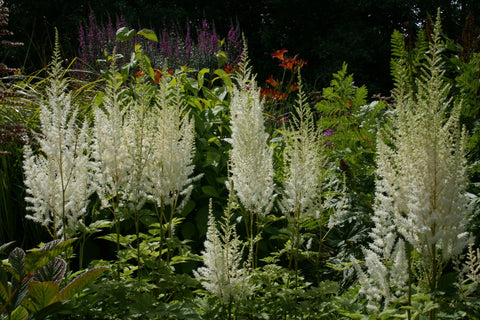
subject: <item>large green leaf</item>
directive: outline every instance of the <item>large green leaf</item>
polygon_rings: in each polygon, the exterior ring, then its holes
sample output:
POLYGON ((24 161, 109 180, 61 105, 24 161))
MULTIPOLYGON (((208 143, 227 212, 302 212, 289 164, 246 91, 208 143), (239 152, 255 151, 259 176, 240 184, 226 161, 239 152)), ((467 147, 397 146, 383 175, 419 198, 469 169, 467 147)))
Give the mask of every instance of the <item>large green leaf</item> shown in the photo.
POLYGON ((156 42, 158 42, 158 39, 154 31, 147 29, 143 29, 139 31, 136 33, 143 36, 147 39, 156 42))
POLYGON ((48 263, 54 258, 69 249, 72 244, 77 239, 71 239, 59 242, 54 242, 55 246, 51 246, 50 243, 46 244, 44 247, 50 249, 46 251, 42 249, 38 249, 32 250, 27 253, 25 257, 25 270, 27 274, 35 273, 37 271, 48 263))
POLYGON ((135 35, 135 31, 134 29, 130 30, 126 27, 121 27, 123 28, 118 29, 116 35, 116 40, 119 41, 125 41, 130 39, 135 35))
POLYGON ((27 310, 24 307, 20 306, 16 308, 11 314, 10 320, 24 320, 28 318, 29 314, 27 310))
POLYGON ((64 288, 61 290, 55 298, 55 301, 59 301, 57 302, 68 300, 73 297, 76 293, 80 291, 92 282, 102 273, 108 269, 108 267, 98 267, 91 270, 85 272, 80 275, 71 282, 64 288))
POLYGON ((36 312, 46 307, 50 304, 56 302, 54 299, 57 294, 59 290, 59 284, 53 281, 41 282, 35 281, 31 281, 28 285, 29 303, 25 302, 25 306, 32 312, 36 312))
POLYGON ((33 280, 43 282, 47 281, 51 281, 55 282, 59 284, 62 281, 65 274, 67 265, 66 261, 60 258, 56 257, 49 262, 43 267, 37 271, 34 275, 33 280))

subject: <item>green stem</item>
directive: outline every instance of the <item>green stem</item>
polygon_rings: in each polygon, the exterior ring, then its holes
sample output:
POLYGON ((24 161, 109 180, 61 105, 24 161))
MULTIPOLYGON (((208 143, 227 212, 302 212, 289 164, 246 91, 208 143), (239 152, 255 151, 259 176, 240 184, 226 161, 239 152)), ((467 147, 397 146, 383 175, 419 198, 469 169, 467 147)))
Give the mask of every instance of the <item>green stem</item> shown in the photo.
MULTIPOLYGON (((139 213, 137 209, 135 209, 134 217, 136 237, 137 247, 137 261, 138 271, 140 271, 142 267, 141 263, 140 246, 139 227, 139 213)), ((141 274, 142 273, 138 272, 139 278, 141 281, 141 274)))
POLYGON ((160 233, 160 239, 158 253, 157 262, 158 260, 158 268, 160 268, 164 241, 164 229, 163 227, 165 218, 164 217, 164 203, 163 199, 161 199, 160 208, 160 213, 157 206, 155 209, 156 209, 157 218, 159 223, 160 233))

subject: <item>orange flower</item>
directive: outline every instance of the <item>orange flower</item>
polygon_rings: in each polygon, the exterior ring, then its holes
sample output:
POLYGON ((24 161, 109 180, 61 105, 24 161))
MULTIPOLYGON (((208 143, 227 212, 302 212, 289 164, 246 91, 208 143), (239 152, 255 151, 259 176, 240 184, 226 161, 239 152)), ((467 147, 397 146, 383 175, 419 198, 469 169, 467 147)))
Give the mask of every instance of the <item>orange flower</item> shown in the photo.
MULTIPOLYGON (((159 83, 159 80, 162 78, 163 72, 162 70, 158 68, 154 68, 154 73, 155 77, 154 81, 155 83, 159 83)), ((174 70, 167 70, 167 71, 171 76, 174 72, 174 70)))
POLYGON ((230 74, 233 73, 233 67, 230 65, 226 65, 226 68, 225 66, 224 71, 230 74))
POLYGON ((276 99, 277 98, 279 100, 286 100, 288 96, 289 95, 285 92, 284 92, 280 94, 281 93, 277 91, 276 93, 277 93, 276 99))
POLYGON ((156 68, 154 68, 154 79, 155 77, 154 81, 155 83, 159 83, 160 78, 161 80, 162 75, 162 71, 160 69, 156 68))
POLYGON ((263 87, 260 92, 260 94, 262 98, 266 96, 267 97, 271 97, 272 92, 273 90, 271 88, 267 87, 263 87))
POLYGON ((138 76, 142 76, 142 74, 143 74, 141 70, 137 72, 133 75, 138 76))
POLYGON ((289 69, 295 71, 299 68, 300 68, 307 64, 307 63, 305 60, 301 59, 297 60, 298 54, 293 58, 285 58, 282 60, 283 62, 279 64, 281 66, 287 69, 289 69))
POLYGON ((280 84, 278 80, 274 79, 272 75, 271 75, 269 79, 266 82, 272 86, 274 88, 278 87, 279 83, 280 84))
POLYGON ((293 69, 296 64, 296 57, 294 58, 285 58, 282 63, 278 64, 281 66, 287 69, 293 70, 293 69))
POLYGON ((287 90, 290 92, 296 91, 300 88, 299 87, 297 83, 293 83, 289 85, 287 90))
POLYGON ((280 60, 283 60, 284 58, 284 53, 288 52, 288 50, 284 48, 283 49, 277 50, 272 53, 271 54, 272 58, 276 58, 280 60))

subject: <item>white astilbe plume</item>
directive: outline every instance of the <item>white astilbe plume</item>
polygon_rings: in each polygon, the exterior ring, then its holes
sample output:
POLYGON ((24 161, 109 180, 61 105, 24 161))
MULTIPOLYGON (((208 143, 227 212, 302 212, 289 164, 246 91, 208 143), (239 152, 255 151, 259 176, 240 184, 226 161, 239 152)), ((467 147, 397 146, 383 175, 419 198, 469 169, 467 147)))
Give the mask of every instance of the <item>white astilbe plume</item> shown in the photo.
POLYGON ((281 202, 283 212, 287 215, 291 213, 295 213, 299 219, 301 214, 313 214, 318 211, 322 211, 317 207, 321 205, 320 201, 322 190, 322 185, 324 178, 324 171, 325 159, 321 153, 319 131, 315 128, 313 116, 310 109, 310 105, 306 102, 306 98, 300 81, 300 87, 299 96, 293 117, 294 131, 289 132, 285 135, 287 138, 284 156, 286 165, 286 172, 284 182, 284 196, 281 202))
MULTIPOLYGON (((415 94, 402 90, 408 86, 404 84, 404 72, 399 72, 397 79, 397 89, 394 93, 396 108, 395 113, 391 119, 392 129, 380 132, 377 141, 377 158, 378 172, 375 216, 384 220, 392 219, 402 236, 419 252, 430 289, 435 290, 436 284, 446 262, 464 249, 468 241, 468 236, 466 232, 467 218, 471 211, 466 189, 465 133, 460 130, 459 124, 460 104, 452 104, 448 96, 449 87, 443 80, 443 64, 441 60, 440 20, 438 17, 424 68, 416 83, 419 91, 415 94)), ((378 246, 382 241, 384 254, 388 254, 392 247, 388 239, 389 228, 376 232, 382 235, 374 245, 378 246)), ((402 63, 396 63, 397 70, 402 63)))
POLYGON ((242 252, 240 242, 235 229, 231 224, 230 206, 226 211, 223 220, 220 224, 221 228, 221 233, 217 228, 216 222, 214 217, 210 202, 209 218, 207 236, 205 243, 205 249, 202 253, 205 266, 199 268, 193 271, 195 277, 200 280, 204 288, 221 299, 222 303, 226 305, 239 300, 247 296, 251 293, 251 288, 246 268, 242 266, 242 252))
POLYGON ((263 111, 263 104, 260 97, 260 90, 256 85, 255 80, 248 65, 246 50, 244 50, 244 55, 239 65, 241 73, 238 79, 238 86, 234 86, 230 108, 231 116, 231 137, 229 141, 232 146, 230 157, 230 170, 234 191, 247 211, 257 214, 265 215, 270 212, 275 197, 273 180, 274 174, 272 161, 273 149, 267 145, 268 135, 265 130, 263 111))
POLYGON ((129 154, 131 158, 130 169, 124 192, 122 194, 122 200, 129 204, 130 208, 136 211, 140 210, 144 205, 150 195, 151 184, 151 180, 148 173, 150 165, 158 165, 153 158, 153 143, 156 132, 156 128, 150 125, 150 120, 153 115, 152 104, 154 104, 155 99, 149 90, 149 85, 146 79, 141 77, 136 84, 134 93, 135 99, 129 104, 124 124, 125 136, 125 143, 129 154))
POLYGON ((86 209, 88 198, 92 192, 92 188, 89 183, 89 142, 86 121, 81 128, 78 124, 78 109, 76 105, 72 104, 71 95, 67 92, 68 82, 62 78, 63 74, 57 36, 56 48, 55 48, 52 67, 47 82, 46 96, 40 107, 40 129, 43 137, 38 139, 40 147, 40 153, 34 154, 29 146, 25 147, 24 158, 25 183, 27 190, 27 209, 34 212, 26 217, 45 226, 53 238, 61 236, 67 238, 67 229, 75 230, 86 209))
POLYGON ((194 128, 194 122, 187 111, 185 102, 181 96, 181 88, 177 82, 169 81, 168 74, 163 74, 159 84, 160 88, 156 98, 157 103, 153 105, 146 120, 150 131, 152 130, 148 143, 152 153, 150 160, 145 168, 145 174, 148 178, 150 183, 149 196, 160 206, 171 204, 176 207, 178 198, 183 195, 183 202, 188 199, 193 187, 192 182, 199 177, 193 177, 194 170, 193 159, 195 149, 194 140, 195 135, 194 128))
MULTIPOLYGON (((365 267, 363 270, 356 258, 350 257, 357 272, 361 286, 360 293, 365 295, 368 299, 368 308, 377 311, 387 308, 392 301, 404 295, 407 291, 408 277, 408 263, 405 251, 405 244, 403 239, 398 239, 397 233, 389 206, 393 204, 390 198, 384 196, 385 184, 388 181, 382 180, 376 180, 376 203, 374 207, 374 214, 372 218, 374 225, 370 233, 371 241, 368 249, 363 249, 365 260, 365 267)), ((381 163, 378 167, 382 167, 381 163)))
POLYGON ((93 144, 93 150, 92 155, 95 161, 94 174, 94 181, 97 193, 102 203, 102 207, 108 207, 111 200, 116 197, 120 197, 124 191, 132 165, 132 157, 127 147, 126 141, 128 141, 125 125, 126 111, 128 110, 127 101, 120 90, 121 82, 116 76, 113 64, 110 70, 110 77, 108 77, 102 106, 94 108, 93 144))
POLYGON ((386 156, 394 164, 379 174, 391 183, 391 188, 385 192, 394 200, 394 211, 396 223, 405 239, 413 245, 429 263, 436 260, 445 262, 462 251, 468 243, 468 236, 466 232, 467 217, 471 211, 468 205, 470 201, 466 192, 466 183, 465 132, 461 132, 459 123, 460 103, 455 103, 451 109, 451 101, 448 97, 449 86, 444 82, 441 57, 440 22, 438 17, 430 49, 431 55, 427 60, 427 65, 420 79, 417 79, 418 93, 415 100, 409 97, 397 105, 397 132, 393 139, 395 151, 384 143, 379 143, 379 158, 386 156), (450 111, 450 116, 445 116, 450 111))

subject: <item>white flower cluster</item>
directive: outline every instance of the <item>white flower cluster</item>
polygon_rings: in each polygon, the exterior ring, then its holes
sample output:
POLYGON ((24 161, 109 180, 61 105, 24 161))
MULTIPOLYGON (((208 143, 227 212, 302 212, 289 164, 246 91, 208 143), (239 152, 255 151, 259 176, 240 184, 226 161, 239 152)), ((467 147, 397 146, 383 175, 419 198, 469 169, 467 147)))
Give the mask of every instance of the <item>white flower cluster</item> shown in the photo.
POLYGON ((77 124, 78 107, 72 103, 71 95, 67 91, 68 83, 62 79, 62 71, 58 46, 54 54, 53 66, 49 76, 45 100, 41 102, 40 113, 40 122, 43 138, 37 139, 40 147, 40 153, 34 154, 29 146, 25 146, 23 167, 25 172, 24 182, 26 186, 28 208, 33 214, 25 216, 47 228, 52 237, 66 236, 68 230, 75 230, 79 221, 85 212, 88 198, 94 190, 89 182, 89 139, 86 121, 81 127, 77 124))
MULTIPOLYGON (((260 97, 260 91, 256 85, 254 77, 250 75, 249 69, 245 69, 239 80, 239 86, 233 88, 230 110, 231 114, 231 137, 229 141, 232 146, 230 158, 230 170, 234 191, 246 209, 257 214, 265 215, 270 212, 275 197, 273 180, 274 174, 272 161, 273 149, 267 145, 268 135, 265 130, 263 111, 263 104, 260 97)), ((242 61, 242 68, 246 68, 246 61, 242 61)))
POLYGON ((25 150, 25 183, 27 187, 29 208, 34 214, 26 216, 48 228, 53 224, 52 236, 56 237, 65 233, 66 227, 75 231, 79 220, 86 210, 88 198, 93 192, 97 193, 104 207, 129 204, 136 210, 140 209, 149 198, 159 205, 174 203, 174 208, 181 195, 185 201, 191 192, 192 184, 194 145, 194 125, 181 98, 179 85, 164 75, 157 92, 151 93, 140 82, 137 87, 136 99, 126 99, 121 89, 121 83, 113 66, 100 105, 94 105, 94 122, 90 136, 86 121, 81 129, 77 125, 77 110, 67 93, 67 83, 62 80, 62 70, 59 57, 55 56, 54 66, 47 92, 47 98, 41 109, 40 117, 42 133, 45 138, 39 140, 41 151, 40 155, 34 155, 28 146, 25 150))
POLYGON ((378 142, 378 175, 385 181, 381 206, 394 216, 395 222, 401 234, 423 257, 427 264, 438 262, 442 264, 460 253, 467 246, 468 236, 466 232, 467 218, 471 210, 469 205, 470 200, 466 191, 466 182, 465 133, 461 131, 459 126, 460 104, 456 103, 451 107, 452 103, 448 96, 449 86, 444 82, 441 57, 440 26, 438 19, 433 41, 430 45, 431 55, 421 77, 416 80, 418 91, 416 95, 405 95, 396 97, 397 104, 396 115, 393 119, 395 130, 391 135, 380 135, 378 142))
POLYGON ((169 204, 177 200, 181 194, 187 199, 193 187, 192 182, 199 177, 192 177, 195 168, 192 163, 194 154, 194 122, 189 117, 185 104, 180 95, 181 87, 177 84, 172 86, 165 75, 160 81, 160 90, 158 98, 146 120, 147 127, 152 129, 148 143, 151 148, 151 159, 146 166, 144 173, 148 178, 150 183, 149 195, 158 205, 169 204))
POLYGON ((122 94, 120 89, 121 83, 117 77, 111 76, 107 81, 102 107, 94 108, 93 144, 93 148, 92 156, 94 160, 93 180, 95 184, 97 193, 102 203, 102 207, 109 207, 111 199, 118 196, 123 197, 129 173, 132 169, 132 156, 126 142, 130 136, 126 124, 126 115, 129 108, 126 98, 122 94))
POLYGON ((220 298, 223 304, 228 304, 234 301, 237 301, 250 294, 251 288, 247 271, 241 264, 242 256, 241 246, 235 228, 231 225, 230 218, 229 209, 227 209, 221 227, 222 233, 217 229, 216 222, 210 205, 208 229, 205 244, 205 251, 202 252, 205 266, 199 268, 194 272, 194 276, 202 281, 201 283, 205 289, 220 298))
POLYGON ((315 127, 313 116, 300 84, 300 90, 299 97, 292 120, 296 130, 290 132, 286 131, 287 140, 284 155, 286 167, 286 172, 284 182, 284 195, 281 202, 283 212, 287 215, 291 213, 316 215, 321 201, 322 185, 324 178, 324 174, 325 160, 322 156, 321 152, 319 131, 315 127))
POLYGON ((397 106, 391 118, 391 126, 379 132, 377 139, 377 171, 375 211, 373 221, 375 225, 371 233, 372 241, 369 249, 365 250, 366 274, 354 260, 362 287, 362 292, 366 294, 374 309, 382 299, 386 308, 389 301, 402 294, 407 281, 407 262, 403 239, 396 240, 399 233, 419 254, 423 269, 423 273, 431 290, 435 288, 439 277, 447 261, 462 252, 469 240, 466 232, 467 218, 471 211, 470 201, 466 189, 465 133, 460 131, 459 122, 460 104, 455 104, 452 108, 448 93, 449 88, 443 79, 443 71, 441 59, 440 28, 440 19, 438 18, 429 50, 430 55, 426 60, 422 75, 416 79, 417 93, 409 92, 401 61, 396 63, 397 78, 394 99, 397 106))

